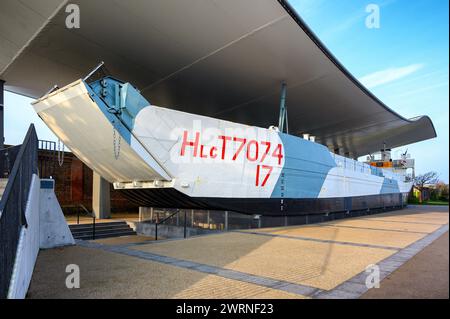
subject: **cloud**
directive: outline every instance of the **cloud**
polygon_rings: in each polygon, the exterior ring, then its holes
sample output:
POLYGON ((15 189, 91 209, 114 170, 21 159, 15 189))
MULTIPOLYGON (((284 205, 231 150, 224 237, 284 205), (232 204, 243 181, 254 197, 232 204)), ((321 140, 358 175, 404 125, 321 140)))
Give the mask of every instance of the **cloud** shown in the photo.
POLYGON ((397 80, 405 77, 417 71, 422 68, 423 68, 423 64, 414 64, 403 67, 390 68, 372 73, 362 77, 358 79, 365 87, 371 89, 397 80))
POLYGON ((320 13, 320 9, 324 1, 325 0, 290 0, 289 2, 295 9, 300 15, 301 17, 306 18, 304 17, 310 18, 315 15, 319 13, 320 13))
POLYGON ((422 87, 420 89, 408 91, 402 93, 394 97, 399 98, 404 98, 404 97, 419 93, 421 93, 438 88, 444 87, 448 87, 449 83, 448 81, 444 81, 444 82, 439 83, 422 87))
POLYGON ((337 36, 343 36, 347 30, 351 28, 359 22, 364 21, 364 18, 367 14, 362 10, 360 11, 359 11, 353 15, 342 21, 338 24, 337 25, 333 25, 333 27, 326 30, 320 34, 320 38, 324 41, 326 42, 330 41, 335 40, 337 36))
MULTIPOLYGON (((356 26, 367 28, 365 24, 365 20, 369 13, 365 10, 368 3, 364 6, 360 6, 357 10, 355 10, 343 20, 336 24, 335 24, 330 28, 324 31, 319 34, 320 38, 323 42, 327 43, 331 41, 336 41, 340 37, 344 36, 349 35, 350 29, 356 26)), ((380 8, 383 8, 392 4, 398 0, 386 0, 384 1, 379 1, 375 4, 380 8)), ((380 14, 383 15, 383 12, 380 14)))

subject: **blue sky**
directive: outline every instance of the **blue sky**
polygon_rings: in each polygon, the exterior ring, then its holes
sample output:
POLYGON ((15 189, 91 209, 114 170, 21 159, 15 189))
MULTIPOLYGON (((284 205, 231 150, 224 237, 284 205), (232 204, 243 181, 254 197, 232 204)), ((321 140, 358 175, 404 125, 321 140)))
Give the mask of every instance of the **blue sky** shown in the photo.
POLYGON ((401 150, 408 150, 416 160, 416 173, 423 173, 430 170, 437 170, 442 180, 449 182, 449 14, 449 0, 351 0, 290 0, 293 6, 315 33, 345 67, 389 107, 407 118, 423 115, 430 116, 435 126, 438 137, 394 150, 392 155, 399 156, 401 150), (365 22, 367 16, 366 7, 370 4, 377 4, 380 9, 380 29, 367 29, 365 22))
MULTIPOLYGON (((291 0, 290 2, 306 22, 343 65, 387 105, 395 111, 408 118, 426 114, 430 116, 437 130, 438 138, 414 144, 393 151, 395 157, 407 148, 416 160, 416 172, 421 173, 431 170, 438 171, 441 179, 448 182, 449 178, 449 17, 449 0, 384 0, 380 1, 352 0, 291 0), (369 3, 380 6, 380 29, 370 29, 366 27, 365 22, 367 16, 366 7, 369 3)), ((6 144, 20 144, 30 122, 35 123, 40 139, 57 140, 33 111, 30 105, 31 99, 6 92, 5 97, 5 126, 6 144)))

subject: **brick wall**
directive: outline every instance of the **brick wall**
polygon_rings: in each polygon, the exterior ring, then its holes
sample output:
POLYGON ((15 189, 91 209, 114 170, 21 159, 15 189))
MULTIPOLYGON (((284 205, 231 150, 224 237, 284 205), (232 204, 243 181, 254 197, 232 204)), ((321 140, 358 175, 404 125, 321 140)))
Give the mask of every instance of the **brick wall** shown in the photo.
MULTIPOLYGON (((41 177, 51 177, 55 179, 55 192, 61 206, 65 212, 70 211, 71 207, 81 204, 90 210, 92 209, 92 186, 93 174, 92 170, 88 167, 70 152, 65 152, 64 157, 61 167, 58 162, 57 153, 53 151, 39 150, 39 168, 41 177)), ((131 203, 121 195, 120 191, 114 190, 111 184, 111 211, 119 213, 138 212, 138 206, 131 203)))

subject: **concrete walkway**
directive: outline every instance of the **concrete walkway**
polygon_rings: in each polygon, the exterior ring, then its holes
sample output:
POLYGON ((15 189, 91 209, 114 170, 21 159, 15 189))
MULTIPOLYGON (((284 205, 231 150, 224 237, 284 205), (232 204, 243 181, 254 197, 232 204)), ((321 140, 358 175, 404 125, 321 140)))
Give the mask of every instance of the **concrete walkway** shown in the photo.
MULTIPOLYGON (((432 289, 442 283, 442 276, 448 278, 448 236, 446 246, 434 241, 448 232, 449 207, 413 207, 400 211, 330 222, 318 225, 296 226, 233 232, 191 238, 186 240, 151 241, 140 238, 105 242, 97 241, 80 241, 77 246, 44 251, 40 253, 29 292, 28 298, 331 298, 388 297, 393 298, 405 296, 405 289, 414 292, 422 290, 427 297, 441 296, 448 298, 448 289, 432 289), (69 264, 76 264, 80 266, 81 280, 81 289, 68 289, 65 285, 65 267, 69 264), (367 277, 366 266, 373 264, 380 266, 381 288, 367 291, 365 283, 367 277), (423 281, 416 281, 417 286, 399 283, 413 276, 418 271, 429 276, 423 281), (430 249, 435 253, 420 257, 430 249), (428 265, 419 261, 428 258, 428 265), (428 285, 426 291, 420 283, 428 285)), ((418 296, 413 293, 408 293, 410 297, 418 296)))
POLYGON ((363 295, 362 298, 367 299, 390 299, 394 298, 411 299, 424 299, 428 298, 437 299, 449 299, 449 233, 447 232, 419 253, 390 275, 385 278, 382 283, 380 289, 372 289, 363 295))

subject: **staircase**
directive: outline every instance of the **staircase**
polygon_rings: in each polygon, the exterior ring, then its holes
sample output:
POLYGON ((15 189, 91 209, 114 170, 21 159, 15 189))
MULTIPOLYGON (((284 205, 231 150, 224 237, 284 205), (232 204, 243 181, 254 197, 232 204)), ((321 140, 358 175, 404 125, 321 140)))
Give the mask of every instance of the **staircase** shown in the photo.
MULTIPOLYGON (((136 235, 136 233, 126 222, 122 221, 116 221, 118 222, 113 222, 95 223, 95 239, 107 238, 125 236, 136 235)), ((68 225, 71 231, 74 239, 89 240, 93 240, 93 227, 92 222, 88 224, 82 224, 68 225)))
POLYGON ((0 178, 0 201, 1 199, 3 194, 6 187, 6 186, 8 179, 4 178, 0 178))

